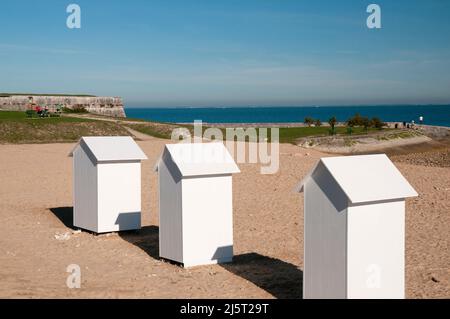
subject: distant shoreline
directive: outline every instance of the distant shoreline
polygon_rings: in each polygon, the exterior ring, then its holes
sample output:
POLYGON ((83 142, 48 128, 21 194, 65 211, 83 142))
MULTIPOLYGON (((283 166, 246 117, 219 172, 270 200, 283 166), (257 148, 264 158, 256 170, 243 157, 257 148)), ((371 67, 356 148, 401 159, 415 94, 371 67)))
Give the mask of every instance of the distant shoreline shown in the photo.
MULTIPOLYGON (((217 127, 219 128, 232 127, 236 128, 241 127, 265 127, 269 128, 274 127, 284 128, 303 127, 309 126, 301 122, 291 123, 216 123, 202 122, 202 126, 217 127)), ((421 124, 415 124, 415 128, 427 128, 446 129, 450 129, 450 126, 445 126, 421 124)), ((402 122, 386 122, 389 127, 393 127, 397 124, 402 124, 402 122)), ((192 122, 181 122, 177 123, 173 123, 171 124, 184 125, 192 125, 192 122)), ((346 122, 338 122, 335 126, 346 126, 346 122)), ((329 127, 329 123, 323 123, 322 126, 329 127)))
POLYGON ((412 123, 413 121, 417 124, 422 116, 424 120, 423 124, 450 127, 450 105, 404 106, 369 106, 359 107, 351 106, 343 107, 265 107, 257 108, 249 107, 241 108, 237 107, 217 108, 125 108, 126 117, 160 122, 183 123, 191 124, 196 120, 201 120, 205 123, 216 125, 227 125, 231 124, 246 125, 268 125, 282 127, 302 126, 305 118, 310 118, 314 121, 318 119, 325 124, 332 117, 336 117, 338 122, 344 122, 358 113, 362 116, 371 118, 378 117, 382 122, 412 123))

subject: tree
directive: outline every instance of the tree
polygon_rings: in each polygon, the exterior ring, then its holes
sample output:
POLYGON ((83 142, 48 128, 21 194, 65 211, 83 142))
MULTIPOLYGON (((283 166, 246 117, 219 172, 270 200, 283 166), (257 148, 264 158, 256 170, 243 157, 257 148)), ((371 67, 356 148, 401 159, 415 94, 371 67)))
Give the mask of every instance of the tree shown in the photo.
POLYGON ((316 119, 314 123, 316 127, 318 127, 322 126, 322 123, 320 119, 316 119))
POLYGON ((368 129, 370 126, 370 122, 368 118, 367 117, 363 117, 362 120, 362 126, 363 126, 365 131, 368 131, 368 129))
POLYGON ((314 119, 310 117, 305 117, 304 122, 306 125, 310 126, 314 123, 314 119))
POLYGON ((331 128, 331 135, 334 135, 335 133, 335 126, 337 122, 337 120, 335 116, 334 116, 328 120, 328 122, 331 128))
POLYGON ((378 117, 373 117, 370 122, 370 126, 374 128, 376 128, 381 130, 383 127, 387 125, 387 124, 382 122, 378 117))
POLYGON ((351 127, 358 126, 363 126, 363 117, 361 117, 359 113, 357 113, 347 121, 347 125, 351 127))

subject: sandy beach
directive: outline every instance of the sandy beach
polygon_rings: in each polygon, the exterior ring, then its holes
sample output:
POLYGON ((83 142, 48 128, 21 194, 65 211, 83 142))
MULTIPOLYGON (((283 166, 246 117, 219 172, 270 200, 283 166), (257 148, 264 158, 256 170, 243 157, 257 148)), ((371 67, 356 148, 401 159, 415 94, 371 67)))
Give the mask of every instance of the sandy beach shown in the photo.
MULTIPOLYGON (((0 266, 0 297, 19 298, 205 298, 302 298, 303 240, 303 197, 293 191, 295 185, 311 168, 320 157, 329 155, 288 144, 280 144, 280 171, 274 175, 261 175, 257 164, 239 164, 242 173, 234 176, 234 240, 235 258, 232 264, 185 269, 158 259, 158 211, 157 178, 152 169, 167 140, 151 138, 138 142, 149 158, 143 165, 142 179, 143 203, 142 231, 116 234, 94 235, 87 232, 77 232, 72 225, 72 165, 68 154, 75 144, 7 145, 0 145, 0 266), (81 289, 68 289, 66 285, 66 267, 71 264, 80 264, 82 275, 81 289)), ((396 165, 420 194, 418 198, 407 200, 406 259, 406 294, 408 298, 450 298, 450 256, 449 251, 450 217, 450 168, 399 160, 396 165)))

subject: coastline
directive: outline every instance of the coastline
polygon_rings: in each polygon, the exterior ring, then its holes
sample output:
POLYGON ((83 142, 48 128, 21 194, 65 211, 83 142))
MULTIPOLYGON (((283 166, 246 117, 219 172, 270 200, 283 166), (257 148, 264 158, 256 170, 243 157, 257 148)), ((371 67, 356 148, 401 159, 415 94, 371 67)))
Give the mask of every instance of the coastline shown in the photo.
MULTIPOLYGON (((202 122, 202 125, 211 127, 224 128, 228 127, 232 128, 243 127, 262 127, 273 128, 277 127, 282 128, 305 127, 309 126, 302 122, 282 123, 273 122, 267 123, 249 123, 251 122, 243 123, 228 123, 206 122, 202 122)), ((423 124, 415 124, 414 128, 425 128, 446 129, 450 130, 450 126, 431 125, 423 124)), ((173 122, 175 123, 168 122, 168 124, 185 125, 192 125, 192 122, 173 122)), ((403 122, 386 122, 390 128, 395 127, 395 124, 399 124, 400 127, 403 122)), ((335 126, 346 126, 346 122, 338 122, 335 126)), ((322 126, 329 127, 329 123, 322 123, 322 126)))
POLYGON ((302 125, 307 116, 314 120, 319 119, 325 124, 331 117, 335 116, 339 122, 343 122, 358 113, 362 116, 371 118, 377 117, 384 122, 410 123, 414 122, 419 123, 420 117, 424 118, 424 124, 450 127, 450 105, 393 105, 391 106, 366 106, 362 107, 352 106, 310 107, 239 107, 216 108, 214 107, 190 108, 125 108, 127 117, 162 122, 171 122, 185 124, 199 120, 212 125, 251 125, 287 127, 302 125))

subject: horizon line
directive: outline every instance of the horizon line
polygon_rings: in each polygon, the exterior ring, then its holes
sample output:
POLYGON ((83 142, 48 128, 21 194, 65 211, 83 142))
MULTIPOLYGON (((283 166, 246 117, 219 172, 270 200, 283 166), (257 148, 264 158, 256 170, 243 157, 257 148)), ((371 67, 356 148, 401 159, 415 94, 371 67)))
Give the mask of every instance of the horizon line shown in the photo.
POLYGON ((161 109, 179 109, 183 108, 188 109, 217 108, 219 109, 234 108, 315 108, 338 107, 394 107, 417 106, 450 106, 450 103, 431 103, 407 104, 409 103, 393 104, 386 103, 384 104, 355 104, 323 105, 263 105, 259 106, 255 105, 224 106, 165 106, 128 106, 124 105, 124 109, 144 109, 148 108, 161 109))

